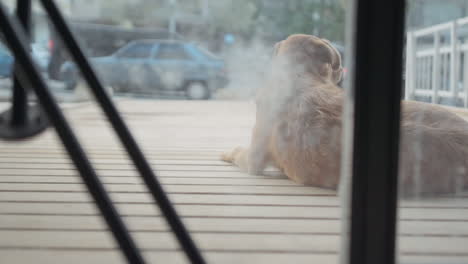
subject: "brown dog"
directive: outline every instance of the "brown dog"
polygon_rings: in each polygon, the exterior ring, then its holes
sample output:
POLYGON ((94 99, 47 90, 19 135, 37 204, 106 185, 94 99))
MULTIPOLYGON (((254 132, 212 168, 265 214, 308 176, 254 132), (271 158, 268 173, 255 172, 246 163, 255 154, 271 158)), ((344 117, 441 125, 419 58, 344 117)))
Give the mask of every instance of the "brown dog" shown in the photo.
MULTIPOLYGON (((336 189, 339 183, 341 152, 341 143, 343 92, 337 85, 342 75, 341 59, 338 52, 327 40, 308 35, 294 35, 276 44, 271 70, 265 86, 258 90, 256 120, 250 148, 246 149, 239 147, 221 156, 224 161, 231 162, 250 174, 260 174, 269 163, 280 169, 291 179, 299 183, 321 187, 336 189)), ((441 107, 424 103, 405 101, 402 107, 402 136, 400 151, 400 182, 402 193, 406 196, 453 192, 460 190, 468 185, 468 122, 441 107)))

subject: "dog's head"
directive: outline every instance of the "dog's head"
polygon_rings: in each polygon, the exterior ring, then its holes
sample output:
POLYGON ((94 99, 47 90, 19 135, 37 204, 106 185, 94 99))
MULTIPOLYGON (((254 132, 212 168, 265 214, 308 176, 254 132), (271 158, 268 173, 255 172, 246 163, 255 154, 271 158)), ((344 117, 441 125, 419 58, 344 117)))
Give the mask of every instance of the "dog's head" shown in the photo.
POLYGON ((282 41, 277 43, 274 48, 273 61, 273 70, 277 72, 277 70, 285 72, 291 77, 309 77, 313 79, 336 84, 341 80, 342 76, 341 56, 337 49, 333 47, 328 40, 319 38, 311 35, 295 34, 282 41))
POLYGON ((342 77, 341 56, 337 49, 332 46, 328 40, 323 39, 310 35, 295 34, 291 36, 275 45, 271 65, 271 70, 264 86, 260 87, 257 91, 256 101, 257 105, 258 121, 263 115, 264 123, 267 123, 276 118, 278 113, 284 110, 283 106, 289 105, 288 102, 294 101, 297 95, 314 87, 314 84, 338 84, 342 77))

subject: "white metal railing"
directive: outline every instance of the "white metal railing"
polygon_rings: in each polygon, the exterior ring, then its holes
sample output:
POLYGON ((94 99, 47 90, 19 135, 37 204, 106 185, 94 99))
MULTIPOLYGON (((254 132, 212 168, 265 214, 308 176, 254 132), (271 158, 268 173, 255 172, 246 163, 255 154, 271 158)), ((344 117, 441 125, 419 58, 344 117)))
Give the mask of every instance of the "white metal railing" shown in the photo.
POLYGON ((433 103, 440 103, 443 99, 447 99, 454 104, 462 100, 464 106, 468 108, 468 17, 418 30, 407 32, 406 58, 405 99, 418 99, 418 97, 429 97, 433 103))

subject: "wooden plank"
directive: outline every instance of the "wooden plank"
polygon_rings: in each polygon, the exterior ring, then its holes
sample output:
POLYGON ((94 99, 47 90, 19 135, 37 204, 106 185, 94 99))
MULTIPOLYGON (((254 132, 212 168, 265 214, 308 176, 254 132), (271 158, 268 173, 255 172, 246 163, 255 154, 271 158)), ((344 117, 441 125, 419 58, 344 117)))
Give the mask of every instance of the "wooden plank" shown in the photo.
MULTIPOLYGON (((216 186, 180 185, 166 185, 165 190, 170 193, 194 193, 245 194, 253 194, 262 195, 266 194, 281 195, 297 195, 301 196, 316 195, 335 195, 334 191, 306 186, 244 186, 240 187, 234 186, 216 186)), ((54 192, 85 192, 87 191, 84 184, 40 184, 24 183, 0 183, 0 191, 21 191, 26 192, 31 191, 54 192)), ((105 186, 109 192, 142 193, 148 192, 145 186, 141 185, 115 185, 109 184, 105 186)))
MULTIPOLYGON (((219 147, 207 147, 206 144, 202 146, 186 145, 182 147, 178 145, 160 145, 155 143, 152 147, 142 147, 146 154, 173 154, 177 153, 181 154, 186 153, 191 153, 195 154, 198 152, 211 155, 219 154, 227 149, 221 149, 225 146, 219 147)), ((7 153, 13 150, 18 153, 64 153, 63 146, 58 142, 53 141, 48 143, 42 142, 38 144, 36 143, 32 143, 24 142, 19 145, 11 143, 6 144, 2 142, 2 153, 7 153)), ((90 153, 123 153, 124 149, 120 147, 116 141, 115 143, 110 144, 106 147, 101 145, 96 145, 96 144, 88 146, 90 153)), ((95 141, 92 143, 99 143, 99 141, 95 141)))
MULTIPOLYGON (((288 234, 231 234, 193 233, 193 237, 202 250, 207 250, 259 252, 272 251, 298 253, 323 252, 336 254, 340 239, 338 235, 318 235, 308 236, 288 234)), ((114 249, 115 245, 109 234, 105 232, 38 231, 6 231, 0 230, 0 247, 21 248, 21 247, 90 249, 114 249)), ((444 255, 449 254, 466 256, 466 246, 468 242, 468 238, 458 237, 445 238, 441 237, 400 237, 399 242, 400 248, 408 254, 419 254, 428 253, 432 255, 444 255)), ((171 234, 164 232, 153 233, 145 232, 134 232, 133 235, 140 247, 146 250, 173 250, 179 248, 171 234)))
MULTIPOLYGON (((151 162, 155 162, 161 164, 179 164, 182 162, 189 162, 184 164, 190 165, 197 164, 209 164, 221 162, 224 165, 230 165, 225 162, 221 161, 219 155, 213 155, 195 156, 195 154, 191 155, 179 154, 166 155, 168 156, 158 155, 146 156, 151 162)), ((46 163, 57 163, 58 160, 61 163, 70 163, 70 161, 66 155, 67 154, 42 153, 40 154, 41 158, 37 158, 39 155, 24 153, 25 154, 17 153, 0 153, 0 161, 1 159, 3 164, 6 161, 10 163, 25 163, 28 161, 32 161, 46 163)), ((103 163, 109 163, 113 164, 117 163, 130 164, 131 162, 128 157, 122 154, 93 154, 88 157, 94 162, 103 163)))
MULTIPOLYGON (((313 250, 316 251, 335 251, 339 240, 337 236, 313 236, 289 235, 285 237, 284 235, 266 235, 232 234, 228 235, 222 234, 193 234, 195 240, 202 249, 209 250, 240 250, 256 252, 257 251, 271 251, 275 250, 280 251, 305 252, 313 250)), ((0 230, 0 247, 6 246, 13 247, 38 247, 90 249, 113 249, 115 246, 109 234, 105 232, 76 232, 54 231, 6 231, 0 230)), ((172 234, 166 232, 154 233, 145 232, 141 233, 132 233, 136 239, 138 244, 143 248, 149 250, 173 250, 179 248, 175 242, 172 234)))
MULTIPOLYGON (((189 171, 206 171, 229 172, 239 172, 239 168, 235 167, 231 165, 223 164, 219 163, 219 165, 157 165, 153 165, 153 168, 158 171, 170 170, 189 171)), ((12 170, 19 169, 24 170, 22 169, 45 170, 74 170, 75 168, 73 164, 63 164, 25 163, 10 163, 6 164, 0 164, 0 169, 5 170, 7 169, 12 170)), ((134 166, 129 164, 98 164, 93 165, 98 170, 124 170, 131 171, 135 170, 134 166)), ((275 169, 271 168, 266 171, 278 171, 275 169)))
MULTIPOLYGON (((205 177, 251 177, 248 174, 237 171, 226 171, 222 172, 216 171, 199 171, 177 170, 159 170, 155 173, 160 176, 172 176, 187 177, 191 176, 196 177, 196 176, 205 177)), ((53 170, 22 169, 4 169, 0 168, 0 175, 16 175, 39 176, 75 176, 79 174, 74 170, 59 169, 53 170)), ((99 176, 137 176, 139 175, 136 171, 124 170, 97 170, 99 176)), ((285 178, 285 176, 278 172, 272 172, 274 171, 264 173, 269 176, 275 176, 285 178)))
MULTIPOLYGON (((276 205, 299 206, 311 207, 316 206, 336 206, 339 204, 337 197, 323 196, 285 196, 263 195, 240 195, 224 194, 220 195, 212 194, 170 194, 171 201, 176 204, 200 204, 239 205, 249 206, 250 205, 276 205)), ((25 192, 0 192, 0 201, 34 203, 40 202, 53 203, 61 203, 65 202, 74 203, 81 203, 92 202, 88 193, 69 193, 65 192, 61 193, 25 192)), ((139 203, 154 204, 148 193, 112 193, 111 196, 116 203, 139 203)))
MULTIPOLYGON (((274 186, 227 186, 221 186, 185 185, 169 185, 165 185, 165 190, 169 193, 181 193, 230 194, 234 194, 243 195, 247 194, 266 195, 307 196, 311 195, 336 196, 336 191, 325 189, 308 186, 296 185, 274 186)), ((24 183, 0 183, 0 191, 33 192, 86 192, 87 190, 83 184, 72 184, 24 183)), ((133 185, 111 184, 107 184, 107 190, 112 193, 144 193, 148 192, 146 186, 134 184, 133 185)), ((463 193, 459 196, 462 197, 463 193)))
POLYGON ((401 264, 412 264, 416 263, 427 264, 459 264, 468 263, 468 256, 445 255, 444 256, 430 255, 414 255, 402 254, 399 259, 401 264))
MULTIPOLYGON (((234 218, 238 217, 257 218, 290 218, 309 219, 307 218, 337 219, 340 215, 340 210, 337 208, 310 208, 290 207, 252 206, 202 205, 177 205, 176 208, 180 215, 184 216, 201 217, 230 217, 234 218)), ((64 203, 57 204, 29 203, 0 203, 0 214, 50 214, 57 215, 97 215, 98 213, 94 205, 90 204, 64 203)), ((117 207, 122 215, 147 216, 155 216, 160 214, 155 205, 149 204, 118 204, 117 207)))
MULTIPOLYGON (((200 161, 212 161, 214 160, 219 161, 220 157, 219 153, 210 154, 196 153, 183 153, 179 154, 173 153, 162 153, 158 154, 145 155, 147 158, 153 161, 169 160, 167 162, 173 162, 182 160, 195 162, 200 161)), ((37 153, 21 152, 0 152, 0 157, 5 158, 15 158, 17 162, 25 159, 35 158, 38 156, 45 158, 57 158, 68 159, 67 154, 58 152, 54 153, 45 153, 43 152, 38 155, 37 153)), ((93 160, 104 159, 117 159, 128 160, 127 154, 116 152, 110 153, 89 153, 89 158, 93 160)))
MULTIPOLYGON (((243 186, 247 185, 256 186, 262 185, 263 186, 299 186, 298 184, 287 179, 267 177, 240 177, 234 178, 230 177, 226 178, 202 177, 166 177, 159 177, 160 181, 164 184, 168 185, 172 184, 197 185, 213 186, 214 185, 228 185, 243 186)), ((2 175, 0 178, 0 183, 40 183, 63 184, 81 184, 82 182, 81 178, 74 176, 45 176, 41 177, 33 176, 20 176, 22 175, 14 176, 2 175)), ((101 178, 104 183, 111 184, 142 184, 142 180, 138 177, 122 177, 106 176, 101 178)))
MULTIPOLYGON (((223 205, 230 205, 249 206, 253 205, 266 206, 300 206, 304 208, 321 206, 322 207, 336 207, 340 205, 337 197, 327 196, 284 196, 262 195, 237 195, 227 194, 223 195, 209 194, 170 194, 171 201, 176 204, 200 204, 223 205)), ((0 202, 59 203, 82 203, 91 202, 89 195, 86 193, 54 193, 32 192, 0 192, 0 202)), ((414 201, 405 201, 399 204, 401 208, 427 208, 442 209, 446 208, 459 209, 468 209, 468 199, 438 199, 440 200, 414 201)), ((136 203, 153 204, 153 200, 146 193, 112 193, 113 200, 117 203, 125 203, 132 204, 136 203)))
MULTIPOLYGON (((150 159, 151 165, 194 165, 227 166, 232 167, 232 165, 228 163, 221 161, 219 157, 217 159, 193 160, 189 159, 183 160, 157 159, 150 159)), ((0 156, 0 168, 7 164, 28 164, 32 163, 45 164, 73 164, 71 160, 66 158, 56 158, 48 157, 20 159, 11 157, 5 158, 0 156)), ((133 164, 130 160, 126 159, 97 159, 95 158, 91 160, 96 164, 105 165, 121 165, 119 164, 126 165, 133 164)))
MULTIPOLYGON (((230 205, 242 205, 246 206, 253 205, 267 205, 265 206, 277 205, 311 207, 322 206, 339 206, 339 201, 337 196, 286 196, 264 195, 242 195, 224 194, 220 195, 216 194, 170 194, 171 201, 177 204, 207 204, 230 205)), ((65 192, 61 193, 27 192, 0 192, 0 201, 7 202, 27 202, 34 203, 38 202, 55 203, 69 202, 72 203, 82 203, 91 202, 89 195, 86 193, 69 193, 65 192)), ((400 203, 400 207, 407 208, 433 208, 437 209, 448 208, 458 209, 456 208, 468 209, 468 199, 452 198, 450 199, 431 199, 419 201, 404 201, 400 203)), ((117 203, 141 203, 152 204, 153 200, 145 193, 112 193, 113 200, 117 203)))
MULTIPOLYGON (((56 154, 67 155, 61 144, 51 148, 49 144, 42 143, 35 146, 31 144, 19 145, 18 147, 11 145, 9 148, 9 145, 2 142, 2 148, 0 149, 0 153, 7 154, 12 153, 33 155, 32 154, 44 153, 49 154, 56 154)), ((208 150, 196 148, 192 148, 190 149, 186 148, 180 149, 182 148, 151 148, 153 149, 144 148, 146 155, 180 155, 213 156, 218 155, 223 152, 219 150, 208 150)), ((89 150, 90 155, 124 155, 125 153, 122 148, 104 148, 100 147, 100 148, 95 147, 89 150)))
MULTIPOLYGON (((32 263, 39 264, 61 263, 76 264, 83 264, 81 263, 94 264, 110 263, 121 264, 125 264, 126 262, 118 250, 100 251, 85 251, 67 250, 27 249, 11 249, 8 248, 4 249, 0 249, 1 260, 5 263, 26 264, 32 263)), ((179 259, 183 257, 184 256, 174 253, 160 253, 159 256, 164 262, 171 263, 186 263, 179 259), (179 260, 178 261, 174 261, 176 257, 172 255, 178 256, 179 260)))
MULTIPOLYGON (((318 206, 314 208, 295 206, 265 206, 225 205, 179 204, 175 206, 180 215, 188 217, 256 218, 303 219, 340 219, 340 207, 324 207, 318 206)), ((57 215, 97 215, 98 213, 93 204, 79 203, 30 203, 26 202, 22 203, 2 203, 0 205, 0 214, 34 214, 57 215)), ((468 209, 437 209, 427 208, 423 209, 419 208, 404 208, 400 210, 400 219, 416 221, 457 221, 459 222, 468 220, 468 209)), ((141 216, 153 216, 160 215, 155 205, 151 204, 118 204, 117 206, 122 215, 141 216)))
MULTIPOLYGON (((200 171, 217 171, 221 172, 228 171, 239 171, 239 169, 233 166, 228 166, 223 163, 223 166, 205 165, 158 165, 153 167, 157 170, 177 170, 200 171)), ((74 169, 74 165, 70 164, 54 164, 32 163, 10 163, 6 164, 0 164, 0 168, 5 169, 33 169, 37 170, 46 169, 44 170, 53 169, 61 169, 70 170, 74 169)), ((103 170, 109 169, 114 170, 134 170, 134 166, 127 164, 95 164, 94 166, 96 169, 103 170)))
MULTIPOLYGON (((149 141, 155 141, 153 144, 153 148, 143 147, 146 153, 150 154, 173 153, 177 151, 182 152, 196 152, 197 150, 207 154, 214 154, 229 150, 238 145, 244 145, 248 144, 248 138, 241 140, 224 140, 222 144, 213 144, 213 141, 208 138, 205 140, 197 141, 197 144, 191 143, 194 139, 180 140, 177 138, 169 138, 164 138, 165 142, 150 138, 138 138, 138 141, 144 142, 149 141)), ((125 151, 121 148, 115 147, 121 144, 117 141, 110 141, 108 145, 95 145, 99 142, 98 138, 96 141, 81 140, 85 149, 91 153, 108 153, 125 151)), ((60 150, 63 151, 60 143, 52 143, 42 142, 39 144, 32 143, 27 145, 19 145, 18 149, 24 153, 31 153, 30 149, 39 149, 45 153, 55 153, 60 150), (28 148, 22 148, 22 146, 26 146, 28 148)), ((92 131, 86 131, 82 133, 92 133, 92 131)), ((41 151, 35 151, 38 153, 41 151)))
MULTIPOLYGON (((0 251, 3 260, 7 263, 16 263, 21 264, 26 263, 45 264, 56 263, 79 264, 85 263, 90 264, 115 263, 115 264, 126 263, 116 250, 102 251, 97 252, 89 251, 53 250, 39 250, 6 251, 0 251)), ((278 264, 287 263, 294 259, 294 264, 309 264, 316 261, 322 264, 336 264, 337 256, 330 254, 315 254, 271 253, 213 252, 206 252, 205 255, 208 263, 225 263, 229 264, 246 263, 261 263, 278 264)), ((151 263, 166 263, 177 264, 188 263, 181 252, 163 252, 145 252, 143 256, 151 263)))
MULTIPOLYGON (((339 235, 341 231, 341 221, 338 219, 329 219, 325 220, 317 219, 263 219, 241 218, 206 218, 186 217, 182 219, 192 233, 252 233, 289 234, 303 235, 332 234, 339 235)), ((0 230, 54 230, 77 231, 103 231, 108 229, 100 216, 86 216, 80 215, 76 216, 12 215, 0 215, 0 230)), ((446 221, 430 221, 426 222, 406 221, 401 221, 399 229, 399 235, 405 236, 468 237, 468 230, 466 223, 460 222, 452 223, 448 225, 446 221)), ((162 217, 148 217, 128 216, 123 218, 132 232, 156 232, 169 231, 169 228, 165 221, 162 217)))
MULTIPOLYGON (((28 263, 43 264, 57 263, 80 264, 84 263, 91 264, 113 263, 115 264, 126 263, 117 250, 99 251, 55 250, 24 249, 20 251, 8 250, 0 250, 0 253, 5 263, 13 263, 24 264, 28 263)), ((211 252, 204 253, 209 263, 225 263, 229 264, 246 263, 261 263, 278 264, 289 263, 293 260, 295 264, 308 264, 312 263, 329 264, 336 264, 339 258, 334 254, 317 254, 312 253, 308 254, 280 253, 253 253, 225 252, 211 252)), ((400 258, 402 264, 416 263, 433 264, 459 264, 468 262, 468 257, 458 256, 410 256, 406 255, 400 258)), ((187 263, 181 252, 171 252, 163 251, 161 252, 145 252, 143 256, 151 263, 165 263, 178 264, 187 263)))
MULTIPOLYGON (((159 178, 162 184, 167 185, 199 185, 208 187, 213 186, 290 186, 303 186, 285 178, 264 176, 245 175, 245 177, 213 177, 195 176, 191 177, 177 176, 160 176, 159 178)), ((3 175, 0 179, 0 183, 9 183, 26 184, 37 183, 41 184, 45 183, 52 184, 81 184, 82 180, 77 176, 37 176, 7 175, 3 175)), ((405 200, 401 202, 401 207, 441 207, 468 208, 468 199, 427 198, 420 200, 405 200)), ((142 185, 142 181, 140 177, 134 176, 101 176, 101 180, 108 185, 142 185)))

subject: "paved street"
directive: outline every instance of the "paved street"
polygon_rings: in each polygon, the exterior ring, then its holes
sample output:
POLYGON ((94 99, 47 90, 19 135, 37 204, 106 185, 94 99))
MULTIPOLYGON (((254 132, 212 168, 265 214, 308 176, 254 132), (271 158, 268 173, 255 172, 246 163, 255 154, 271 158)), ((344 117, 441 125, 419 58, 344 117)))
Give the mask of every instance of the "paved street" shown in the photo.
MULTIPOLYGON (((83 92, 79 92, 77 96, 74 91, 66 91, 62 82, 52 80, 48 80, 47 83, 59 102, 71 102, 83 100, 82 96, 83 92)), ((148 99, 169 100, 182 100, 186 99, 184 93, 174 94, 143 94, 121 93, 116 93, 112 96, 120 98, 148 99)), ((238 95, 237 89, 229 88, 224 88, 226 89, 221 89, 214 94, 212 100, 225 100, 240 99, 248 96, 243 95, 238 95)), ((12 83, 10 79, 5 78, 0 80, 0 101, 9 101, 11 96, 11 85, 12 83)))
MULTIPOLYGON (((58 101, 61 101, 65 102, 73 101, 73 93, 65 90, 62 83, 56 81, 48 80, 47 83, 52 91, 56 97, 58 101)), ((5 79, 0 79, 0 101, 5 101, 10 100, 11 94, 12 88, 11 90, 12 82, 9 78, 3 78, 5 79)))

